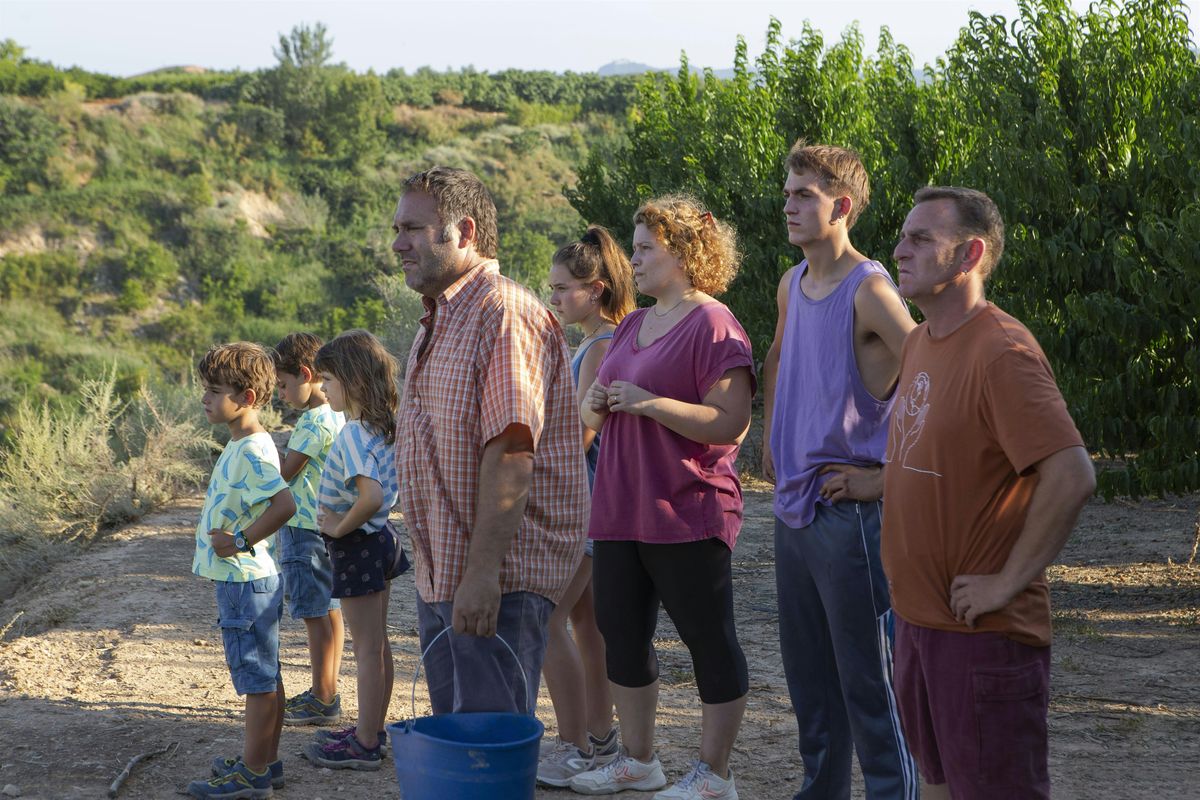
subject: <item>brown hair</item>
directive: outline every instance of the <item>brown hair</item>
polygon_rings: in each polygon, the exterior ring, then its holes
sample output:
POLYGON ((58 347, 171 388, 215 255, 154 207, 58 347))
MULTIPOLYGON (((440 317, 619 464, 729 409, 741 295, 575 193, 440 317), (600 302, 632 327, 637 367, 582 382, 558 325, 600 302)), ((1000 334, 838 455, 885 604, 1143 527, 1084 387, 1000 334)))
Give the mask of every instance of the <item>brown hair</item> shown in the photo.
POLYGON ((445 166, 435 166, 405 179, 403 186, 403 193, 414 190, 423 192, 434 198, 440 222, 446 227, 457 225, 464 217, 471 217, 476 225, 475 251, 485 258, 495 258, 498 248, 497 212, 493 198, 479 178, 469 171, 445 166))
POLYGON ((721 295, 737 275, 740 265, 741 255, 737 248, 736 231, 730 224, 716 220, 697 199, 684 195, 668 195, 647 201, 635 213, 633 220, 635 226, 641 224, 653 231, 672 253, 681 259, 684 272, 695 289, 713 296, 721 295))
POLYGON ((347 399, 353 403, 365 424, 375 432, 383 435, 388 444, 394 443, 399 399, 397 385, 398 369, 395 361, 376 337, 365 330, 357 329, 343 332, 321 347, 316 356, 315 362, 318 370, 334 376, 340 381, 347 399))
POLYGON ((252 389, 255 394, 254 408, 262 407, 270 401, 276 380, 275 368, 271 356, 266 349, 257 344, 249 342, 235 342, 211 347, 198 362, 197 370, 204 384, 231 386, 238 394, 252 389))
POLYGON ((635 308, 635 292, 629 260, 609 231, 600 225, 590 225, 579 240, 563 246, 554 255, 551 263, 563 265, 574 278, 587 282, 601 281, 604 286, 599 301, 602 315, 616 324, 635 308))
POLYGON ((311 372, 316 373, 315 361, 317 353, 322 345, 322 340, 314 334, 303 332, 287 334, 275 347, 272 354, 276 372, 284 372, 299 376, 301 367, 307 367, 311 372))
POLYGON ((953 186, 925 186, 914 194, 914 205, 935 200, 950 200, 957 212, 959 233, 982 239, 986 245, 984 261, 980 266, 981 275, 985 281, 999 262, 1003 253, 1005 232, 1003 220, 995 203, 988 195, 975 189, 953 186))
POLYGON ((854 150, 830 145, 807 145, 804 139, 799 139, 793 145, 786 158, 786 166, 789 171, 797 173, 811 171, 820 177, 822 187, 838 196, 849 196, 852 202, 851 211, 847 218, 847 230, 853 227, 862 211, 870 204, 870 187, 869 178, 859 156, 854 150))

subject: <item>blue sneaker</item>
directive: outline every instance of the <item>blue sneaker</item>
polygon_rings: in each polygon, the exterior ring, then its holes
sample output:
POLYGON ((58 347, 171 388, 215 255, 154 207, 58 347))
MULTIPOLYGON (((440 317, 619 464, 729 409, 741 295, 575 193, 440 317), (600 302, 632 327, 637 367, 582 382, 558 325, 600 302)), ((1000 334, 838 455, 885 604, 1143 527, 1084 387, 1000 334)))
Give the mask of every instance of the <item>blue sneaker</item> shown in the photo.
POLYGON ((284 725, 324 725, 337 723, 341 717, 341 710, 340 695, 335 695, 330 703, 326 704, 320 700, 310 690, 306 690, 295 697, 288 699, 285 705, 284 720, 284 725))
MULTIPOLYGON (((323 745, 342 740, 348 737, 353 737, 356 732, 356 725, 334 730, 318 730, 314 737, 314 741, 323 745)), ((387 755, 388 743, 387 735, 383 730, 378 733, 378 746, 385 757, 387 755)))
POLYGON ((378 770, 382 764, 382 756, 381 747, 365 748, 360 745, 356 737, 352 735, 323 745, 316 742, 309 743, 303 751, 306 758, 314 764, 335 769, 347 769, 371 771, 378 770))
MULTIPOLYGON (((218 757, 214 758, 211 765, 212 769, 212 775, 216 777, 227 776, 242 759, 235 757, 218 757)), ((280 789, 284 787, 285 783, 282 760, 276 760, 267 766, 271 777, 271 786, 275 789, 280 789)))
POLYGON ((260 774, 254 773, 238 760, 229 773, 208 780, 192 781, 187 788, 188 794, 201 800, 261 800, 273 797, 272 778, 269 769, 260 774))

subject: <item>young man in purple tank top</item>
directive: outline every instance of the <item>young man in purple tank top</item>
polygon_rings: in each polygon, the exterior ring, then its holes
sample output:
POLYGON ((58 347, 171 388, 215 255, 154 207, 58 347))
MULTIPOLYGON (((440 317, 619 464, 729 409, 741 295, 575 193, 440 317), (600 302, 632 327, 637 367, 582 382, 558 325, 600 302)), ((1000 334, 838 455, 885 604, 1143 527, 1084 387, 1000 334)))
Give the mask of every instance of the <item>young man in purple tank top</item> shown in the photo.
POLYGON ((799 749, 806 776, 796 800, 850 800, 851 751, 857 751, 868 798, 917 798, 919 780, 901 729, 891 678, 892 617, 888 590, 880 561, 881 464, 885 455, 888 421, 903 341, 914 324, 886 270, 854 249, 848 233, 869 200, 869 180, 858 156, 848 149, 797 142, 788 154, 784 204, 789 242, 803 250, 805 260, 785 273, 776 292, 779 312, 774 341, 764 363, 765 419, 763 467, 766 478, 775 482, 775 549, 781 649, 789 691, 799 727, 799 749))

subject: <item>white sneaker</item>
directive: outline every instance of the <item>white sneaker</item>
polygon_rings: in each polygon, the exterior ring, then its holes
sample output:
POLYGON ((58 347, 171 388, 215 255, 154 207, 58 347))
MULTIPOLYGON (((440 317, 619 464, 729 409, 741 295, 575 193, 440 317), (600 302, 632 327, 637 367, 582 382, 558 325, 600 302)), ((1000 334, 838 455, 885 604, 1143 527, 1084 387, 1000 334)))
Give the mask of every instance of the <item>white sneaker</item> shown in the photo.
POLYGON ((571 743, 556 737, 554 748, 540 757, 536 776, 539 783, 555 787, 567 787, 572 777, 593 769, 595 760, 592 754, 585 753, 571 743))
POLYGON ((628 790, 651 791, 660 789, 666 785, 666 779, 659 760, 655 754, 649 762, 641 762, 633 758, 623 751, 610 763, 600 768, 587 771, 573 777, 569 782, 570 788, 579 793, 591 795, 611 794, 628 790))
POLYGON ((653 800, 737 800, 738 796, 734 783, 734 777, 731 769, 727 780, 717 776, 706 763, 697 760, 692 762, 691 770, 670 788, 654 795, 653 800))

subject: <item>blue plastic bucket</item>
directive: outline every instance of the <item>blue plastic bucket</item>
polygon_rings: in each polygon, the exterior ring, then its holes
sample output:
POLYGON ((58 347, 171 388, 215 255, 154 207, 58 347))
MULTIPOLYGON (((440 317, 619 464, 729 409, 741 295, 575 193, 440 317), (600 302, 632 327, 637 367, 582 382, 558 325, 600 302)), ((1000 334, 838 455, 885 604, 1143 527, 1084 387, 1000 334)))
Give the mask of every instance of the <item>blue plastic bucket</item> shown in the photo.
MULTIPOLYGON (((544 730, 542 723, 530 715, 495 712, 431 715, 387 725, 401 797, 406 800, 530 800, 534 797, 540 740, 544 730)), ((413 706, 415 718, 415 685, 425 656, 440 637, 448 632, 448 627, 432 640, 423 654, 413 681, 413 706)), ((516 660, 516 655, 505 640, 500 640, 516 660)), ((528 679, 522 672, 527 698, 529 693, 528 679)))

